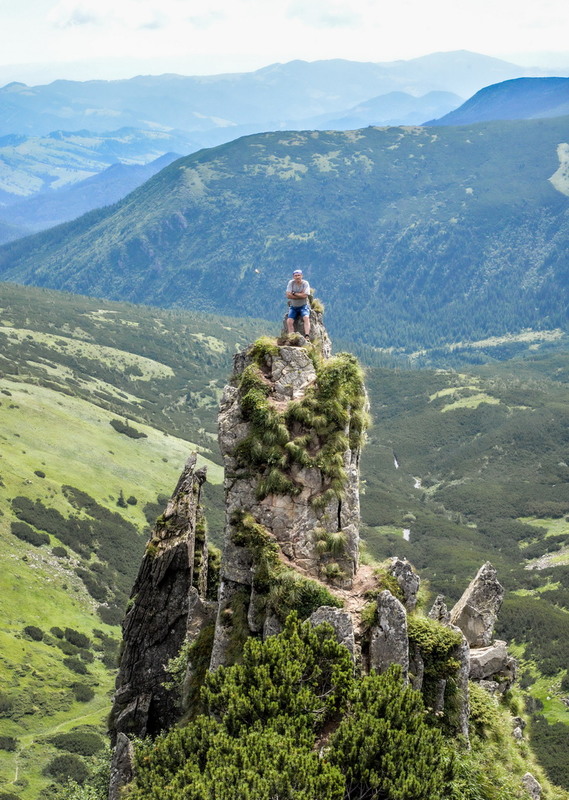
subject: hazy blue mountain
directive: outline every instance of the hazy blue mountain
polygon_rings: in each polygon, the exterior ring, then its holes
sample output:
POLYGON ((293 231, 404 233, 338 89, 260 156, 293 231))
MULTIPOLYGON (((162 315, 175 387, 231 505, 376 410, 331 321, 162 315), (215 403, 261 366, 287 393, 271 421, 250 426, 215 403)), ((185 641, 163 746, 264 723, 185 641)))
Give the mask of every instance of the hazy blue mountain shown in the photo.
POLYGON ((487 84, 528 74, 526 69, 504 61, 465 51, 429 55, 419 59, 384 63, 356 62, 338 59, 311 62, 299 61, 271 65, 253 72, 207 76, 188 77, 177 75, 141 76, 127 80, 78 82, 59 80, 44 86, 29 87, 21 83, 11 83, 0 90, 0 135, 17 133, 38 136, 62 127, 70 130, 83 128, 100 132, 121 127, 172 128, 189 131, 203 131, 228 128, 225 141, 232 137, 230 127, 255 123, 257 131, 291 126, 292 121, 311 118, 321 114, 342 112, 371 98, 394 91, 422 95, 431 91, 451 91, 465 98, 487 84))
POLYGON ((8 136, 0 137, 0 205, 7 205, 50 189, 58 189, 86 179, 117 163, 144 165, 169 152, 180 152, 186 154, 197 149, 200 145, 192 136, 178 131, 163 132, 127 128, 99 134, 84 130, 74 132, 56 131, 44 137, 8 136))
POLYGON ((489 123, 464 127, 364 129, 356 132, 280 132, 255 135, 186 157, 167 167, 116 205, 0 248, 1 279, 135 302, 278 319, 283 312, 283 287, 293 265, 302 267, 328 307, 327 319, 333 333, 377 347, 399 347, 408 351, 533 329, 565 328, 569 287, 569 187, 563 166, 568 118, 545 120, 489 123))
POLYGON ((450 92, 434 91, 420 97, 416 97, 404 92, 393 92, 373 98, 346 111, 342 116, 326 115, 311 121, 310 127, 321 129, 345 130, 360 128, 370 125, 376 126, 395 125, 417 125, 422 123, 426 116, 442 114, 457 107, 462 103, 462 99, 457 95, 450 92))
MULTIPOLYGON (((113 204, 175 160, 181 156, 174 153, 168 153, 147 164, 114 164, 96 175, 74 184, 55 190, 45 192, 0 210, 0 219, 11 226, 26 226, 19 236, 46 229, 73 219, 91 210, 113 204)), ((12 235, 7 241, 15 239, 19 235, 12 235)))
POLYGON ((28 235, 33 232, 31 229, 11 225, 0 220, 0 245, 28 235))
POLYGON ((520 78, 506 81, 483 88, 458 108, 438 119, 431 120, 427 125, 460 125, 492 120, 521 119, 533 119, 563 116, 569 114, 569 78, 554 77, 544 78, 520 78))

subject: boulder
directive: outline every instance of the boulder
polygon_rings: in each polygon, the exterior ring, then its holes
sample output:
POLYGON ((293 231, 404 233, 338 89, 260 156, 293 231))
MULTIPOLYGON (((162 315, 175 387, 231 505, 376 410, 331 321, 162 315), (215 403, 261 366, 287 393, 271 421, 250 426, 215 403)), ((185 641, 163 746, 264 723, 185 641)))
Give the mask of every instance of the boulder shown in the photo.
POLYGON ((491 644, 494 625, 504 596, 504 589, 497 580, 496 569, 487 561, 481 568, 450 613, 450 622, 462 630, 471 647, 485 647, 491 644))
POLYGON ((347 647, 354 658, 355 654, 355 645, 354 626, 352 617, 350 613, 341 609, 330 606, 321 606, 313 612, 309 618, 309 622, 314 626, 324 623, 330 624, 334 629, 339 643, 347 647))
POLYGON ((528 794, 531 800, 540 800, 542 789, 540 784, 530 772, 527 772, 522 779, 522 785, 528 794))
POLYGON ((377 597, 377 620, 371 629, 369 651, 369 668, 381 673, 387 670, 391 664, 400 664, 406 681, 409 670, 409 646, 406 611, 402 603, 386 589, 377 597))
POLYGON ((517 670, 517 661, 507 653, 507 643, 497 639, 492 645, 482 648, 471 648, 470 653, 470 679, 476 681, 483 681, 490 680, 498 683, 498 690, 502 693, 508 690, 516 678, 517 670))
POLYGON ((509 658, 507 651, 507 644, 505 641, 497 640, 491 645, 486 647, 476 648, 471 648, 470 653, 470 678, 476 681, 486 679, 500 672, 505 668, 509 658))

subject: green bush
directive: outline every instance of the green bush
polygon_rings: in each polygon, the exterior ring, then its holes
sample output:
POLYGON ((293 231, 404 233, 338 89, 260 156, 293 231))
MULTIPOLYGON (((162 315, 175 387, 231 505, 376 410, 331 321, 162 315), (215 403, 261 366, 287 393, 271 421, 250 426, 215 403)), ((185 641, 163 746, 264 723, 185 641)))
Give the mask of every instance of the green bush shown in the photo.
POLYGON ((69 657, 64 659, 63 658, 63 663, 67 668, 76 673, 84 675, 88 674, 88 670, 83 662, 77 658, 73 657, 69 657))
POLYGON ((127 436, 134 439, 147 438, 147 434, 144 433, 129 425, 128 420, 123 421, 116 419, 112 419, 109 424, 119 433, 127 436))
POLYGON ((88 776, 89 771, 82 759, 76 755, 70 754, 65 754, 52 759, 44 769, 44 774, 52 777, 59 783, 64 783, 70 780, 76 781, 78 784, 82 784, 88 776))
POLYGON ((0 736, 0 749, 10 752, 16 751, 18 744, 18 739, 8 736, 0 736))
POLYGON ((250 638, 244 646, 242 663, 207 674, 201 696, 206 714, 136 748, 136 780, 130 789, 129 799, 207 800, 216 796, 229 800, 266 800, 275 796, 294 800, 367 798, 379 800, 441 800, 453 772, 453 760, 440 732, 427 722, 420 694, 403 685, 401 671, 396 668, 384 675, 356 678, 350 652, 337 642, 333 629, 329 625, 311 626, 290 615, 281 634, 262 642, 250 638), (319 753, 315 742, 334 729, 325 751, 319 753))
POLYGON ((95 696, 95 692, 92 687, 86 684, 76 683, 72 685, 72 688, 75 698, 78 702, 88 702, 92 700, 95 696))
POLYGON ((87 648, 91 645, 91 640, 86 635, 68 627, 66 627, 64 631, 64 635, 66 640, 72 644, 79 648, 87 648))
POLYGON ((55 546, 52 550, 52 554, 57 557, 60 558, 68 558, 69 554, 67 550, 63 547, 59 546, 55 546))
POLYGON ((25 634, 31 639, 35 641, 42 641, 44 637, 44 632, 39 627, 32 625, 27 626, 23 629, 25 634))
POLYGON ((63 733, 57 734, 49 738, 49 742, 58 749, 84 756, 90 756, 102 750, 105 745, 101 737, 97 734, 92 732, 77 731, 73 731, 68 733, 63 733))
POLYGON ((13 521, 11 524, 11 532, 19 539, 37 547, 50 543, 50 537, 46 534, 37 532, 24 522, 13 521))

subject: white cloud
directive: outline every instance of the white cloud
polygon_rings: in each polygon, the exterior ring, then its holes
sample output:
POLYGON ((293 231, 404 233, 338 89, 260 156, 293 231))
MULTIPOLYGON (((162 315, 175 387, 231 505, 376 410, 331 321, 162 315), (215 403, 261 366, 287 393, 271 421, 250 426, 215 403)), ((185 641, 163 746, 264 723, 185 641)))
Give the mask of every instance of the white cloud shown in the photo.
POLYGON ((287 16, 292 19, 297 19, 301 22, 315 28, 352 27, 359 25, 362 21, 361 13, 354 9, 354 3, 347 4, 340 2, 316 2, 316 0, 308 4, 301 0, 291 4, 287 11, 287 16))

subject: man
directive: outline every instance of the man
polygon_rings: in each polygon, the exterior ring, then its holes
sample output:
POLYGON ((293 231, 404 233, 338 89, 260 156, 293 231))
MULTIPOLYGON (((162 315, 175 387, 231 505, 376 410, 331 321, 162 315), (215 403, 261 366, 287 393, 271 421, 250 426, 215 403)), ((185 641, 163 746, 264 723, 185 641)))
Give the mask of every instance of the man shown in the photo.
POLYGON ((287 323, 287 329, 289 334, 294 333, 294 322, 299 316, 302 317, 305 337, 308 338, 310 333, 310 309, 308 299, 310 292, 310 287, 308 281, 302 279, 302 270, 298 269, 293 271, 293 279, 288 282, 286 293, 287 298, 291 301, 288 314, 287 323))

